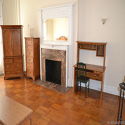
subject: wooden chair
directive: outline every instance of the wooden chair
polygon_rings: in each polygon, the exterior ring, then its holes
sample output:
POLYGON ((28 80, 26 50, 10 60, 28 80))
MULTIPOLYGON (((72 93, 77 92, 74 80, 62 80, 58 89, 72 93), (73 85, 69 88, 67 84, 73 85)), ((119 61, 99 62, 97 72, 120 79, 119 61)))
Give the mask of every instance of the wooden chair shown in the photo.
POLYGON ((77 86, 80 87, 80 91, 81 89, 81 83, 84 83, 85 85, 85 95, 87 98, 87 96, 89 92, 89 88, 90 80, 87 76, 86 78, 86 64, 85 64, 81 62, 79 62, 78 64, 77 62, 76 74, 77 86))

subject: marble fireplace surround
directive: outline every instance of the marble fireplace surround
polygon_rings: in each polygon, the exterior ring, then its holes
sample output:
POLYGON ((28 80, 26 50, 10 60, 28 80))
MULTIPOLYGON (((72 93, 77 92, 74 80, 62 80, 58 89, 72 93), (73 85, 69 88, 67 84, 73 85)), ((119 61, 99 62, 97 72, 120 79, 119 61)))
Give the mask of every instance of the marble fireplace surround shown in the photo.
POLYGON ((41 48, 41 61, 42 65, 41 63, 42 69, 42 80, 45 81, 46 81, 46 70, 45 72, 46 68, 45 69, 46 66, 46 62, 45 64, 46 60, 47 59, 57 61, 61 61, 61 85, 62 87, 66 87, 66 52, 67 51, 63 50, 49 49, 41 48))

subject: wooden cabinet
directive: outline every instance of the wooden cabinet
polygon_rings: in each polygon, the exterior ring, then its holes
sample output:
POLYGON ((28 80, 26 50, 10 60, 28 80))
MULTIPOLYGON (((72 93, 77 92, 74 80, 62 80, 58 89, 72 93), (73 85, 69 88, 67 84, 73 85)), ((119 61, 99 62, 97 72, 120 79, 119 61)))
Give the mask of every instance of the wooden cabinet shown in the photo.
POLYGON ((23 75, 23 64, 22 47, 22 26, 20 25, 3 25, 1 26, 2 28, 3 43, 4 59, 4 78, 7 79, 17 77, 22 77, 23 75))
POLYGON ((25 40, 26 55, 26 76, 29 77, 30 77, 34 80, 35 80, 40 77, 40 40, 41 39, 37 38, 26 37, 25 40))

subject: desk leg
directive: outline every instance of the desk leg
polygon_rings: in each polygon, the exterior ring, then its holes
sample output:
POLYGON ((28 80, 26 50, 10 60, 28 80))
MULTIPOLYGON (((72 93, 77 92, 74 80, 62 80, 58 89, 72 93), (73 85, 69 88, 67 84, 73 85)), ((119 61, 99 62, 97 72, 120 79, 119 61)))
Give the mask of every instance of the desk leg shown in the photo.
POLYGON ((104 77, 101 82, 101 99, 103 95, 104 83, 104 77))
POLYGON ((74 92, 76 93, 78 89, 78 87, 76 81, 76 71, 74 67, 74 92))

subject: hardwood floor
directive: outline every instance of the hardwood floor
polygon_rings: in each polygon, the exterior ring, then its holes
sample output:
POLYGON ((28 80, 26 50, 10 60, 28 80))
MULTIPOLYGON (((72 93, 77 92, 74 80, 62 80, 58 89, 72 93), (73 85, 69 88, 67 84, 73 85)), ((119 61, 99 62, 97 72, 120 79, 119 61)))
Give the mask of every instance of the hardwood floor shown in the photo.
POLYGON ((26 79, 6 80, 5 81, 3 77, 0 77, 0 95, 6 95, 11 98, 26 106, 30 107, 34 112, 32 115, 32 124, 35 125, 109 125, 113 123, 116 119, 117 116, 118 98, 119 97, 108 94, 104 94, 103 99, 99 99, 99 92, 94 91, 90 90, 90 94, 88 98, 84 98, 84 93, 75 94, 71 88, 67 93, 63 94, 43 87, 35 84, 30 80, 26 79))

